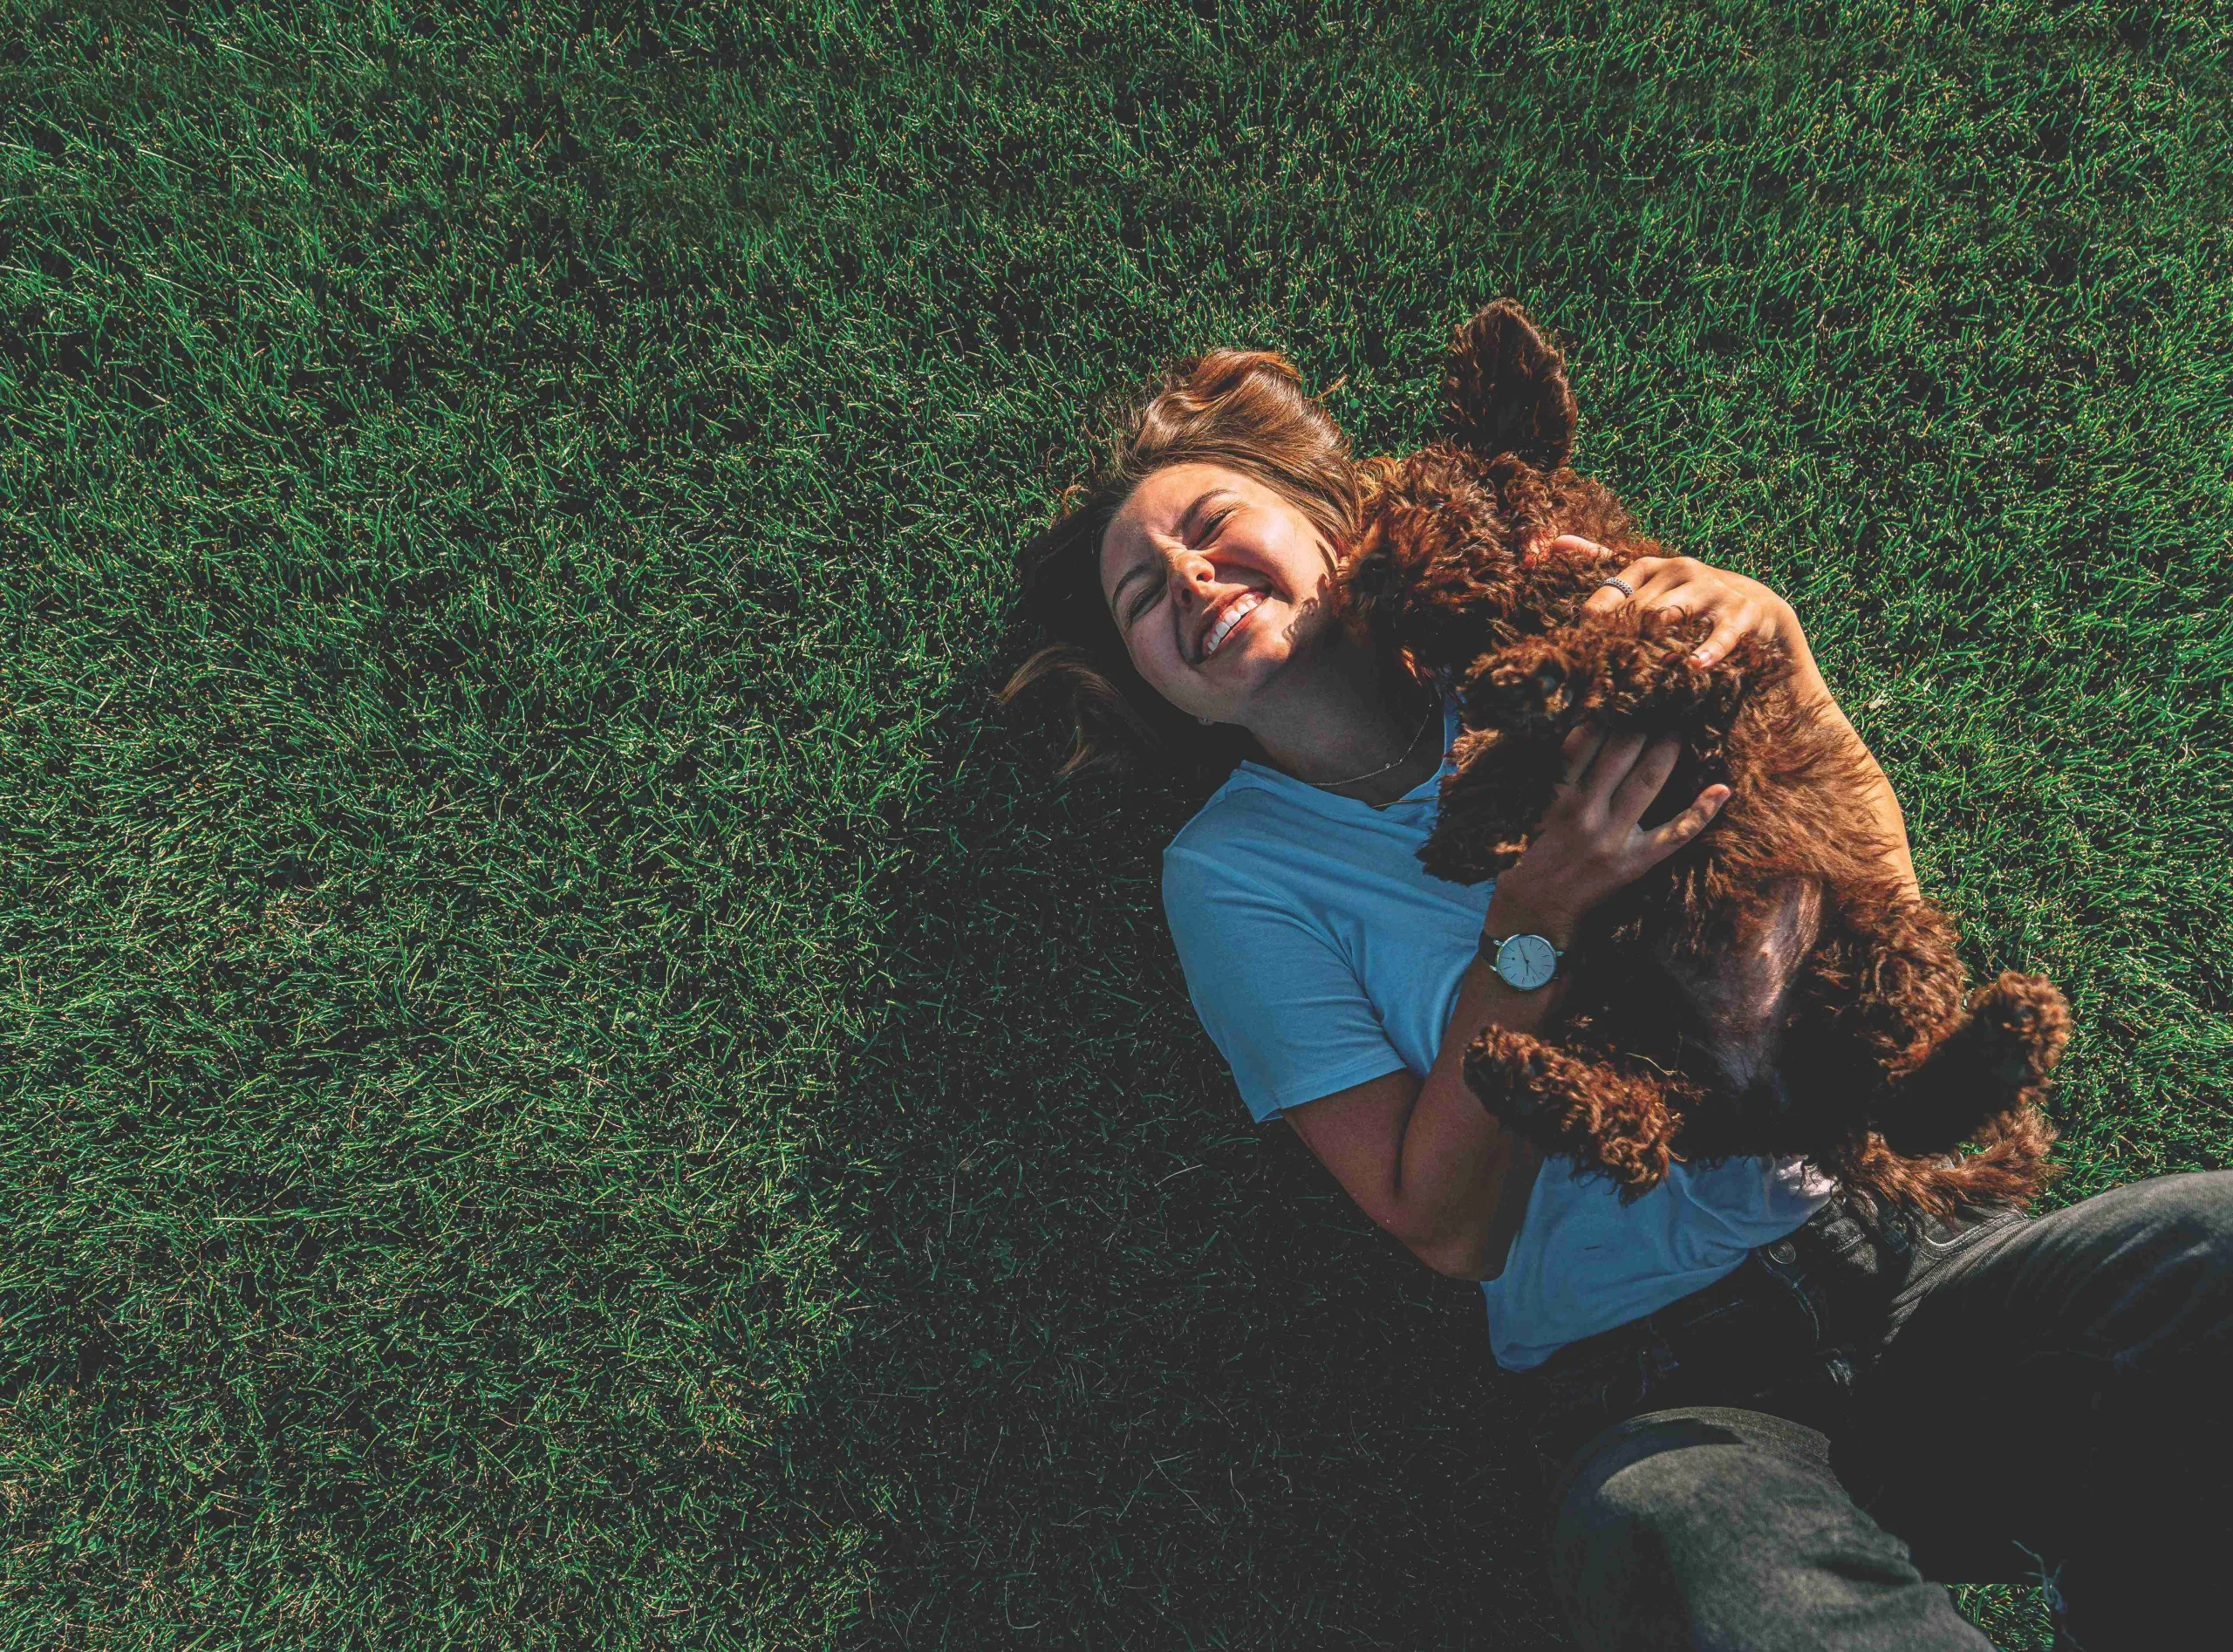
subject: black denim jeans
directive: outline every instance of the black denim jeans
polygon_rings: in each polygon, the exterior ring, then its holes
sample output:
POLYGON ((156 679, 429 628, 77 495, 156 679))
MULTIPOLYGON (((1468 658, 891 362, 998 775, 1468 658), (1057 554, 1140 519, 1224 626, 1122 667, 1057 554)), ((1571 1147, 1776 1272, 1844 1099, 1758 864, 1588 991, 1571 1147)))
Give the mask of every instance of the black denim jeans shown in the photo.
POLYGON ((1552 1478, 1549 1552, 1554 1586, 1574 1635, 1587 1649, 1986 1649, 1990 1642, 1954 1610, 1943 1582, 2037 1580, 2045 1584, 2061 1643, 2093 1652, 2197 1644, 2222 1628, 2217 1573, 2233 1538, 2233 1171, 2166 1177, 2120 1188, 2037 1219, 2002 1212, 1952 1224, 1895 1220, 1845 1197, 1704 1291, 1564 1350, 1526 1378, 1542 1403, 1535 1442, 1552 1478))

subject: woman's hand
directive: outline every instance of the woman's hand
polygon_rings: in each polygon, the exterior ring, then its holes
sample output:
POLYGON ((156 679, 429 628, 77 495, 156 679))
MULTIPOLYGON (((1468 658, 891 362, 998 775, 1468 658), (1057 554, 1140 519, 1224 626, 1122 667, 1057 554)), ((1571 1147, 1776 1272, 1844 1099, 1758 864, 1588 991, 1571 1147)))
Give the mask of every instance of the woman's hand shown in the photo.
MULTIPOLYGON (((1711 619, 1713 630, 1691 656, 1699 666, 1709 666, 1725 656, 1741 638, 1750 636, 1784 645, 1801 667, 1802 676, 1813 672, 1813 660, 1795 613, 1789 604, 1759 582, 1684 556, 1639 558, 1622 570, 1620 577, 1635 590, 1632 599, 1608 584, 1593 594, 1584 605, 1588 611, 1604 613, 1629 602, 1643 611, 1669 611, 1711 619)), ((1563 536, 1560 541, 1574 550, 1602 552, 1603 548, 1577 536, 1563 536)))
POLYGON ((1643 874, 1704 830, 1731 795, 1726 784, 1710 785, 1681 813, 1651 830, 1642 829, 1638 822, 1670 777, 1681 753, 1681 741, 1669 735, 1650 741, 1633 731, 1612 734, 1594 721, 1576 727, 1564 742, 1567 769, 1549 809, 1520 860, 1499 877, 1492 897, 1489 929, 1505 933, 1522 927, 1542 934, 1563 948, 1580 920, 1597 903, 1643 874))
MULTIPOLYGON (((1758 581, 1685 557, 1642 557, 1626 566, 1620 577, 1635 590, 1632 599, 1609 585, 1592 594, 1584 605, 1588 611, 1605 613, 1631 601, 1647 611, 1673 611, 1712 619, 1712 631, 1691 656, 1701 666, 1723 659, 1741 638, 1751 636, 1781 645, 1795 666, 1793 685, 1798 693, 1841 726, 1866 757, 1872 782, 1862 802, 1884 838, 1886 864, 1910 893, 1919 894, 1902 815, 1889 783, 1831 693, 1791 605, 1758 581)), ((1579 536, 1561 536, 1558 541, 1574 550, 1603 552, 1604 548, 1579 536)))

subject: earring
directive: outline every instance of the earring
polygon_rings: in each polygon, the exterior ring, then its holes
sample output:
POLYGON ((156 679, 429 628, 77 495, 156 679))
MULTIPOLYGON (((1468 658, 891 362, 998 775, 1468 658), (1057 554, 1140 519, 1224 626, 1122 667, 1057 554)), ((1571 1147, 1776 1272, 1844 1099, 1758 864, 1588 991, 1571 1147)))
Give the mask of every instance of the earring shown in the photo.
POLYGON ((1198 715, 1198 722, 1205 727, 1214 727, 1214 720, 1205 715, 1198 715))

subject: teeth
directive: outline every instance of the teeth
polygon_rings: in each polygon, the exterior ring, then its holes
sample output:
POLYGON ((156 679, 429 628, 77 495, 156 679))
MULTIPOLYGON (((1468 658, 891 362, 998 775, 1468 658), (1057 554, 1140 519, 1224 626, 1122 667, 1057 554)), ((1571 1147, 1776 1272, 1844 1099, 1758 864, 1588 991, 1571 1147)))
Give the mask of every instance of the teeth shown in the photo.
POLYGON ((1253 593, 1238 599, 1230 605, 1212 627, 1205 641, 1203 657, 1205 660, 1215 652, 1234 625, 1262 601, 1261 597, 1253 593))

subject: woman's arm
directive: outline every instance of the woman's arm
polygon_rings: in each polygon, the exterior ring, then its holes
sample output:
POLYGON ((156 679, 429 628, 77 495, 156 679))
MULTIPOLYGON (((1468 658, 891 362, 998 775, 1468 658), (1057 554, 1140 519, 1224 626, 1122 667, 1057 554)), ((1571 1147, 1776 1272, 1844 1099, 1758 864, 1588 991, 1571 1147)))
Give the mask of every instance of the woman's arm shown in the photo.
MULTIPOLYGON (((1486 1113, 1463 1082, 1465 1049, 1491 1024, 1530 1033, 1545 1024, 1563 990, 1563 977, 1532 992, 1515 992, 1479 958, 1468 966, 1434 1063, 1424 1082, 1401 1071, 1284 1111, 1293 1127, 1365 1212, 1437 1271, 1455 1277, 1487 1280, 1499 1274, 1524 1213, 1541 1154, 1486 1113)), ((1697 835, 1727 799, 1726 787, 1710 787, 1685 812, 1649 832, 1636 823, 1674 769, 1678 744, 1583 728, 1568 739, 1567 777, 1523 859, 1499 879, 1485 915, 1484 935, 1540 932, 1563 950, 1588 910, 1697 835)))
MULTIPOLYGON (((1609 585, 1595 593, 1585 606, 1595 611, 1607 611, 1629 601, 1647 610, 1673 610, 1713 619, 1713 630, 1694 656, 1703 666, 1724 656, 1740 637, 1751 635, 1782 644, 1798 668, 1794 685, 1801 694, 1818 701, 1826 715, 1848 735, 1864 759, 1873 782, 1863 802, 1889 848, 1886 861, 1911 893, 1920 895, 1903 816, 1889 782, 1834 699, 1820 672, 1794 611, 1787 602, 1758 581, 1686 557, 1646 557, 1624 567, 1621 577, 1635 590, 1632 599, 1609 585)), ((1577 550, 1601 551, 1602 548, 1573 535, 1562 540, 1577 550)))
MULTIPOLYGON (((1536 1032, 1554 1010, 1563 982, 1519 993, 1479 959, 1468 967, 1434 1065, 1424 1082, 1398 1072, 1293 1109, 1284 1116, 1359 1205, 1433 1268, 1458 1278, 1488 1279, 1499 1274, 1524 1213, 1541 1155, 1490 1116, 1464 1085, 1463 1052, 1487 1025, 1536 1032)), ((1636 829, 1641 814, 1671 773, 1676 753, 1670 741, 1646 748, 1640 738, 1578 729, 1570 744, 1567 781, 1522 860, 1498 880, 1484 933, 1540 932, 1564 949, 1577 921, 1598 900, 1630 881, 1704 828, 1727 797, 1726 788, 1710 788, 1683 813, 1650 834, 1636 829)), ((1635 597, 1609 586, 1590 600, 1601 611, 1626 601, 1711 617, 1715 626, 1697 653, 1709 664, 1748 633, 1782 644, 1796 663, 1798 692, 1817 700, 1862 751, 1874 784, 1864 801, 1888 843, 1888 863, 1911 891, 1917 888, 1903 818, 1888 782, 1829 692, 1792 607, 1758 582, 1686 558, 1642 558, 1623 570, 1635 597)))

